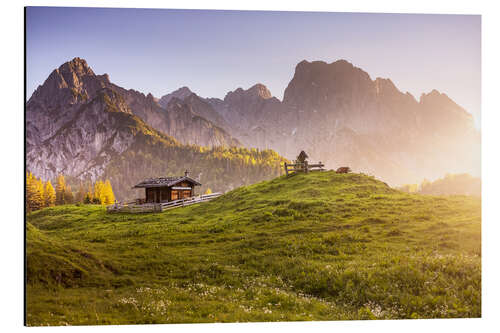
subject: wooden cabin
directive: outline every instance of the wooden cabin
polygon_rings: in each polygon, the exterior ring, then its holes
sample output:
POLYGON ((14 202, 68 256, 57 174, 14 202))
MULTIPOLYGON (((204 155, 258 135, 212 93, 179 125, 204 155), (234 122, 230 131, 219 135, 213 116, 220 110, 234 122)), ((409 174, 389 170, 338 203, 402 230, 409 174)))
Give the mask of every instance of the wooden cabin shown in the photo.
POLYGON ((194 195, 194 186, 201 186, 201 184, 188 176, 188 172, 186 171, 184 176, 178 177, 166 177, 146 179, 133 187, 134 188, 145 188, 145 203, 160 203, 193 197, 194 195))

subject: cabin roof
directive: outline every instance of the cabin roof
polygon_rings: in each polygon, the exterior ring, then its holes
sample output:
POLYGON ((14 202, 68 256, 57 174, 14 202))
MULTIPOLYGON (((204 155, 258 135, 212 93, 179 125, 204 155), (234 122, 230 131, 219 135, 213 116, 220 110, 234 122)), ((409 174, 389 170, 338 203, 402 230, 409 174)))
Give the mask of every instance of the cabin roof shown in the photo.
POLYGON ((193 179, 187 176, 184 176, 180 177, 167 177, 153 178, 147 179, 139 183, 132 188, 138 188, 161 187, 169 187, 179 183, 183 181, 187 181, 192 183, 196 186, 201 186, 201 183, 200 183, 193 179))

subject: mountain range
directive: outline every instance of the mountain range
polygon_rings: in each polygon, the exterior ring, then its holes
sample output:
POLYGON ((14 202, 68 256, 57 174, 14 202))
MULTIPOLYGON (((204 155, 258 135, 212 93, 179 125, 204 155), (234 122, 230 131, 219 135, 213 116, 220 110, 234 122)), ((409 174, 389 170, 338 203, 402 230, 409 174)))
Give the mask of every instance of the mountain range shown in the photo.
MULTIPOLYGON (((163 109, 151 94, 145 95, 134 90, 127 90, 110 82, 108 75, 95 75, 84 59, 76 58, 54 70, 42 85, 38 87, 26 104, 26 161, 27 169, 42 179, 53 179, 60 173, 77 182, 106 178, 111 180, 118 199, 128 199, 139 196, 130 188, 136 183, 146 178, 169 175, 181 175, 186 169, 204 185, 202 190, 210 188, 215 191, 226 191, 239 186, 274 177, 281 174, 281 165, 284 159, 271 150, 261 151, 246 149, 226 132, 195 112, 192 105, 174 97, 163 109)), ((200 100, 200 105, 207 104, 200 100)))
MULTIPOLYGON (((425 178, 435 179, 449 172, 456 173, 467 172, 476 175, 480 173, 480 132, 474 128, 473 117, 446 95, 435 90, 421 96, 418 100, 410 94, 399 91, 390 79, 371 79, 368 73, 344 60, 328 63, 320 61, 302 61, 296 65, 294 76, 285 90, 283 100, 274 97, 264 85, 259 83, 246 90, 241 88, 228 92, 224 98, 202 98, 185 86, 160 98, 131 89, 125 89, 111 82, 108 74, 96 75, 84 59, 76 58, 54 70, 42 85, 37 88, 26 104, 26 126, 27 166, 36 176, 51 179, 61 172, 80 179, 95 179, 109 174, 110 166, 118 167, 126 151, 128 158, 136 159, 151 148, 143 144, 137 147, 137 134, 159 138, 163 145, 194 149, 201 154, 211 151, 233 151, 250 166, 253 158, 263 169, 244 181, 249 182, 266 176, 262 170, 271 164, 256 154, 271 148, 285 158, 292 159, 303 149, 307 152, 311 160, 324 162, 327 168, 349 166, 355 171, 371 174, 393 185, 420 181, 425 178)), ((161 163, 177 166, 150 168, 152 173, 192 166, 193 158, 178 157, 161 163)), ((274 153, 265 156, 274 162, 272 174, 279 174, 279 161, 285 160, 274 153)), ((222 159, 232 160, 221 152, 222 159)), ((231 180, 234 187, 241 182, 231 180)), ((136 165, 143 170, 148 170, 145 166, 136 165)))

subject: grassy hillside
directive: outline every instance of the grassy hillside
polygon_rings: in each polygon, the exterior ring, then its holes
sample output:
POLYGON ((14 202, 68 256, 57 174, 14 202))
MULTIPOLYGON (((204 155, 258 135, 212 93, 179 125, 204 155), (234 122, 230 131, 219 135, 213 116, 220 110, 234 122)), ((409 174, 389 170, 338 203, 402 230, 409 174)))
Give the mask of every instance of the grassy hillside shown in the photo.
POLYGON ((28 276, 27 299, 28 325, 107 324, 252 321, 316 320, 459 317, 481 317, 481 221, 480 198, 460 196, 437 197, 403 193, 390 188, 383 183, 365 175, 324 172, 279 178, 234 190, 211 202, 155 214, 108 214, 99 206, 62 206, 34 212, 28 216, 28 276))

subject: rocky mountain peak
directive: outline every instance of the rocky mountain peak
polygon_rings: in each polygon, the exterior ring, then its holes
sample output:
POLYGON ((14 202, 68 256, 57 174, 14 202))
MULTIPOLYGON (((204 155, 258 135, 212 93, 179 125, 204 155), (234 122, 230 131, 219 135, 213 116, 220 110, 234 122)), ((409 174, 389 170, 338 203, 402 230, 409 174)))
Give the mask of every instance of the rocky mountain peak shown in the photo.
POLYGON ((260 83, 258 83, 248 89, 248 93, 255 96, 265 99, 273 98, 272 97, 271 93, 269 90, 266 86, 260 83))
POLYGON ((224 99, 225 102, 246 101, 266 100, 272 98, 272 94, 265 85, 258 83, 246 90, 242 89, 241 87, 227 93, 224 99))
POLYGON ((350 62, 341 59, 329 64, 323 61, 301 61, 296 67, 294 76, 285 90, 283 102, 291 107, 302 109, 315 109, 319 108, 330 100, 335 95, 344 94, 348 95, 351 92, 366 92, 373 88, 373 83, 369 75, 358 67, 353 66, 350 62))
POLYGON ((307 72, 313 70, 318 70, 328 68, 335 68, 338 70, 342 69, 347 70, 358 69, 353 64, 344 59, 340 59, 329 64, 324 61, 314 61, 310 62, 306 60, 302 60, 302 61, 298 63, 295 69, 295 74, 302 72, 302 71, 307 72))
POLYGON ((161 97, 158 101, 158 102, 162 107, 166 107, 171 99, 175 97, 176 98, 183 99, 187 97, 193 93, 187 86, 184 86, 172 92, 161 97))
POLYGON ((457 104, 450 98, 444 93, 441 93, 434 88, 430 93, 423 93, 420 98, 420 105, 430 112, 434 113, 436 117, 439 112, 443 116, 459 115, 461 119, 466 118, 468 122, 472 124, 473 120, 472 115, 470 114, 463 108, 457 104))
POLYGON ((184 86, 180 88, 175 91, 176 94, 179 95, 186 95, 186 96, 192 93, 192 91, 186 86, 184 86))
POLYGON ((426 94, 427 93, 422 93, 420 99, 420 103, 424 104, 425 103, 430 103, 440 101, 446 101, 451 100, 446 94, 442 93, 435 89, 432 90, 432 91, 426 94))
POLYGON ((91 68, 88 65, 85 59, 79 58, 80 57, 76 57, 71 60, 61 65, 58 69, 58 70, 61 74, 70 73, 74 73, 79 76, 88 75, 95 75, 91 68))
POLYGON ((89 66, 85 60, 77 57, 63 64, 53 71, 41 86, 37 88, 28 102, 29 103, 35 102, 51 108, 66 104, 76 104, 93 97, 96 91, 108 85, 109 83, 109 76, 106 74, 97 76, 89 66))
POLYGON ((451 107, 465 111, 463 108, 458 105, 450 98, 444 93, 440 93, 438 90, 434 89, 432 91, 426 94, 427 93, 422 93, 422 94, 420 98, 420 104, 428 106, 443 107, 451 107))

